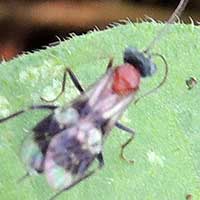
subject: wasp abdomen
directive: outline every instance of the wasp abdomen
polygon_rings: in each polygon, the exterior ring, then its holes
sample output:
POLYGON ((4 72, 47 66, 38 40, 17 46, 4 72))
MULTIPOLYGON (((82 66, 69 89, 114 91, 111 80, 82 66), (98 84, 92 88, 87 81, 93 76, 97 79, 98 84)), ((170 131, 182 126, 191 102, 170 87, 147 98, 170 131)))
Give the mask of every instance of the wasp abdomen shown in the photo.
POLYGON ((50 144, 46 155, 45 162, 45 173, 48 181, 51 186, 56 189, 60 189, 64 188, 68 186, 78 178, 84 175, 85 172, 91 164, 95 158, 97 154, 101 151, 101 134, 99 130, 93 127, 90 131, 88 128, 90 127, 84 125, 82 127, 80 126, 67 129, 60 134, 55 136, 52 140, 50 144))

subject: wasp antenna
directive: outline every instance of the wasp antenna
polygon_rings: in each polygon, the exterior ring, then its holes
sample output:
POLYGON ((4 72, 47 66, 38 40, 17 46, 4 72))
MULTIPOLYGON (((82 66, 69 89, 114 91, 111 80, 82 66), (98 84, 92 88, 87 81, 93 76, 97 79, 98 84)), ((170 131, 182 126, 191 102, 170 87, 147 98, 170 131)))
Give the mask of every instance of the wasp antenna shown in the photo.
POLYGON ((163 28, 158 32, 156 36, 151 42, 148 47, 144 50, 144 53, 148 54, 149 52, 162 37, 165 34, 169 31, 168 25, 173 23, 177 21, 177 20, 181 15, 189 1, 190 0, 180 0, 180 1, 177 7, 171 16, 168 20, 163 28))
POLYGON ((153 93, 163 85, 166 81, 168 74, 168 65, 166 60, 165 57, 160 54, 156 53, 155 53, 153 54, 152 55, 152 56, 156 56, 161 58, 164 63, 165 67, 165 72, 163 78, 159 84, 155 87, 144 94, 136 99, 134 102, 135 104, 139 102, 138 101, 147 96, 153 93))

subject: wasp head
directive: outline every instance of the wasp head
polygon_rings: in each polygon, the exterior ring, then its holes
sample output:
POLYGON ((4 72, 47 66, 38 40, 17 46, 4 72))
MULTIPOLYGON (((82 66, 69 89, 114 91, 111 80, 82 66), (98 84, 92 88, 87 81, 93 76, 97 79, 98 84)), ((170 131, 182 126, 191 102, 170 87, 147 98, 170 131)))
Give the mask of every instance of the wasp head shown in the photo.
POLYGON ((137 69, 138 69, 142 77, 152 76, 156 71, 157 68, 155 64, 154 64, 149 56, 147 58, 144 53, 140 52, 135 48, 131 47, 129 47, 125 49, 124 56, 124 62, 132 65, 137 69))

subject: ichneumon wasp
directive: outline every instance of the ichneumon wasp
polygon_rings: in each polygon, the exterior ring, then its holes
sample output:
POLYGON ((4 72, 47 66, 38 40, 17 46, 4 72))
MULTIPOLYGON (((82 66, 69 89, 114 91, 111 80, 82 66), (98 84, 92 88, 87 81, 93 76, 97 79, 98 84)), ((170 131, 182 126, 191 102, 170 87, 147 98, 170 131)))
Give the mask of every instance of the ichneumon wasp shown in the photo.
POLYGON ((187 4, 189 0, 181 0, 178 6, 163 28, 159 31, 157 35, 150 44, 148 48, 141 52, 135 48, 129 47, 124 50, 124 63, 113 68, 112 59, 108 63, 106 73, 94 84, 85 91, 77 78, 70 68, 65 69, 61 91, 54 101, 64 92, 67 73, 81 95, 71 102, 69 106, 60 107, 52 105, 36 105, 19 111, 5 118, 0 119, 0 124, 21 114, 31 110, 49 110, 52 112, 37 124, 32 130, 33 134, 26 138, 22 146, 22 158, 27 170, 25 177, 34 173, 44 174, 50 186, 59 191, 50 199, 54 199, 59 195, 93 174, 104 165, 102 146, 105 138, 114 126, 124 131, 128 132, 131 136, 121 147, 121 157, 129 162, 134 162, 131 160, 127 160, 124 156, 123 152, 126 146, 133 140, 135 132, 131 129, 118 122, 119 118, 130 103, 134 101, 136 102, 141 98, 134 99, 135 95, 139 88, 141 78, 151 76, 156 72, 156 66, 152 61, 151 56, 159 56, 164 62, 166 71, 163 79, 158 86, 142 96, 150 94, 163 85, 166 80, 168 69, 166 60, 162 55, 149 53, 155 44, 168 29, 168 24, 173 23, 182 12, 187 4), (100 163, 96 169, 89 169, 95 159, 100 163))

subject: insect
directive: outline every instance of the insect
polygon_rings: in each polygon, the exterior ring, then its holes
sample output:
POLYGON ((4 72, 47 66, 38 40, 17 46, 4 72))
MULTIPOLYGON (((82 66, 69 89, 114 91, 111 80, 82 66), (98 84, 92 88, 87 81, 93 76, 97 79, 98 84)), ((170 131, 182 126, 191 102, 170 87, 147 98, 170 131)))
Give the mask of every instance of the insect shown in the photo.
MULTIPOLYGON (((0 124, 30 110, 51 110, 50 114, 42 120, 32 129, 32 133, 24 141, 22 147, 22 158, 27 170, 25 177, 35 173, 44 174, 50 186, 58 191, 50 200, 54 199, 63 192, 71 188, 80 182, 89 177, 98 170, 103 167, 104 163, 103 152, 103 143, 106 137, 113 127, 116 127, 127 132, 132 136, 121 146, 121 157, 129 162, 134 162, 127 159, 124 155, 124 148, 133 140, 135 132, 131 129, 118 122, 119 118, 130 103, 134 101, 135 95, 139 88, 141 77, 145 77, 152 76, 156 71, 156 65, 152 62, 149 52, 166 30, 166 26, 159 32, 157 37, 152 42, 147 49, 141 52, 135 48, 129 47, 124 50, 124 63, 120 65, 113 67, 113 59, 109 61, 106 72, 95 84, 85 91, 77 78, 70 68, 65 69, 61 91, 54 101, 61 96, 65 89, 66 76, 68 74, 77 89, 81 95, 71 102, 69 106, 60 107, 52 105, 39 105, 31 106, 26 109, 21 110, 5 118, 0 119, 0 124), (97 168, 93 168, 92 164, 95 159, 99 162, 97 168)), ((189 0, 181 0, 177 8, 168 21, 167 24, 174 22, 177 16, 181 14, 189 0)), ((151 54, 151 55, 158 56, 162 59, 166 67, 165 75, 163 79, 157 87, 142 96, 146 96, 160 87, 166 80, 168 68, 164 56, 157 54, 151 54)), ((140 98, 135 100, 136 103, 140 98)))

